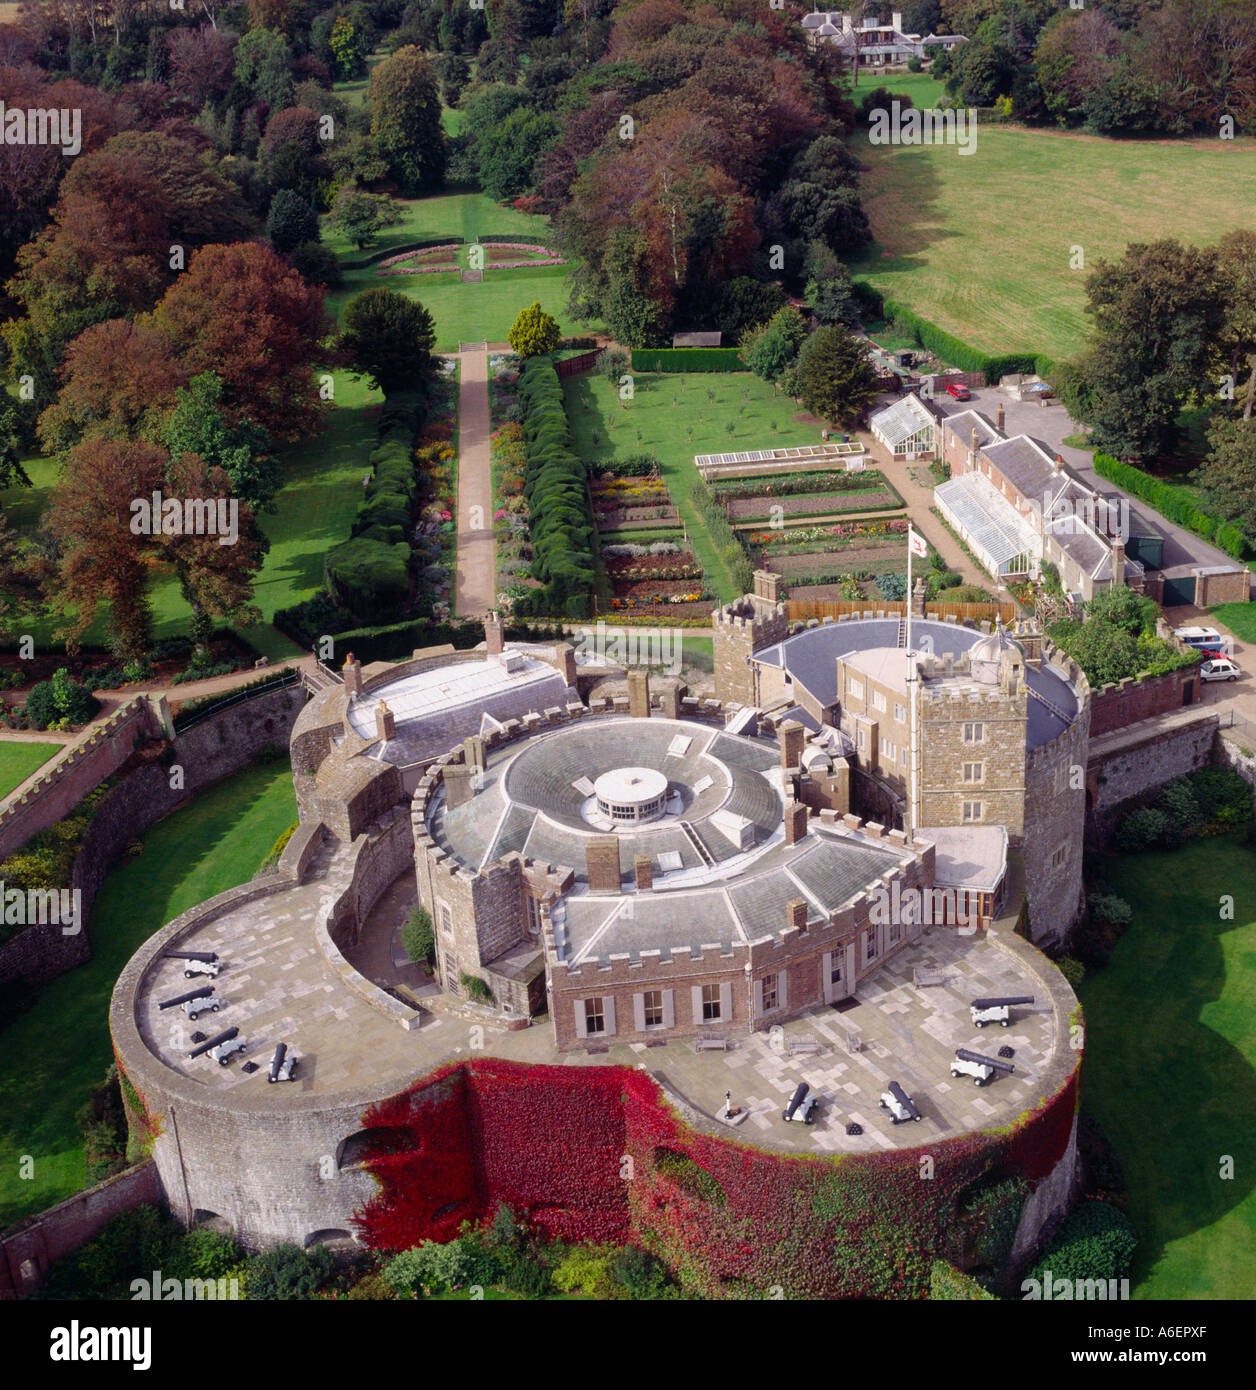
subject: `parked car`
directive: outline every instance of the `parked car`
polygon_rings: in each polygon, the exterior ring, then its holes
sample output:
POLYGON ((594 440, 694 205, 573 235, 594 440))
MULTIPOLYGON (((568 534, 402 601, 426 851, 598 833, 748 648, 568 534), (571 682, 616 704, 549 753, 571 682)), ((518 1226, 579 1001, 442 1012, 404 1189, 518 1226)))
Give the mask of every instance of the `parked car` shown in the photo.
POLYGON ((945 386, 945 391, 955 399, 961 401, 967 401, 972 399, 972 393, 968 387, 961 383, 950 383, 945 386))
POLYGON ((1241 669, 1231 660, 1223 657, 1205 661, 1199 668, 1201 679, 1207 681, 1234 681, 1241 673, 1241 669))

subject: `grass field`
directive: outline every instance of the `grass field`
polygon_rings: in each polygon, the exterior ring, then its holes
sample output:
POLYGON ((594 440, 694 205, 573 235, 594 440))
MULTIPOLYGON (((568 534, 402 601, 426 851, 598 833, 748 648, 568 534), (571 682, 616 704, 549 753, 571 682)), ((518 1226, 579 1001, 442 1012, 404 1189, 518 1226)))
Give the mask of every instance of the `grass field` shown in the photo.
POLYGON ((877 243, 851 266, 855 275, 971 345, 988 352, 1036 351, 1058 360, 1078 352, 1087 336, 1083 286, 1087 271, 1103 258, 1118 259, 1128 243, 1167 237, 1212 244, 1226 231, 1251 225, 1256 215, 1256 183, 1246 176, 1256 149, 1253 140, 1115 141, 1079 134, 984 125, 978 129, 975 153, 964 157, 955 145, 872 147, 860 136, 857 150, 865 165, 864 198, 877 243), (1070 268, 1072 247, 1081 246, 1085 269, 1070 268))
MULTIPOLYGON (((366 289, 385 285, 420 301, 434 317, 438 350, 454 351, 462 341, 504 341, 520 310, 536 300, 557 319, 564 334, 573 334, 586 327, 567 314, 566 268, 561 266, 543 266, 535 269, 487 270, 481 283, 464 283, 454 274, 378 276, 374 267, 346 271, 343 286, 327 297, 328 308, 338 319, 347 301, 366 289)), ((549 237, 547 219, 500 206, 480 192, 462 192, 403 202, 404 222, 381 236, 376 249, 403 247, 416 241, 442 237, 471 243, 483 236, 508 236, 545 246, 549 237)), ((357 253, 325 223, 324 242, 350 262, 357 253)), ((459 258, 465 263, 465 248, 459 258)))
POLYGON ((797 405, 751 374, 634 374, 634 399, 621 404, 614 386, 597 375, 569 378, 564 387, 576 449, 582 458, 598 460, 651 452, 658 457, 671 497, 688 529, 695 553, 724 602, 738 597, 730 574, 707 541, 705 527, 700 524, 687 494, 698 476, 692 457, 699 454, 819 443, 819 425, 796 422, 797 405), (713 402, 707 399, 708 390, 716 394, 713 402))
POLYGON ((0 1035, 0 1228, 81 1190, 86 1180, 85 1160, 75 1116, 113 1060, 107 1013, 114 982, 131 955, 150 935, 180 913, 250 877, 278 837, 296 818, 291 769, 287 761, 250 767, 199 794, 192 803, 155 825, 143 838, 144 853, 109 874, 95 902, 90 921, 92 960, 43 987, 34 1008, 20 1016, 0 1035), (34 1157, 34 1177, 24 1181, 17 1177, 19 1155, 34 1157))
POLYGON ((1210 607, 1209 612, 1245 644, 1256 644, 1256 606, 1249 603, 1230 603, 1210 607))
POLYGON ((945 93, 945 84, 924 73, 897 72, 885 75, 873 73, 861 74, 859 85, 853 93, 856 103, 861 102, 866 93, 879 87, 884 87, 892 93, 909 96, 917 109, 926 109, 934 106, 945 93))
POLYGON ((28 741, 0 740, 0 799, 10 793, 62 748, 61 743, 44 743, 28 741))
POLYGON ((1231 836, 1193 842, 1178 850, 1105 859, 1103 869, 1111 891, 1131 902, 1134 917, 1108 965, 1084 980, 1080 992, 1088 1027, 1082 1092, 1123 1161, 1130 1192, 1130 1214, 1141 1239, 1131 1274, 1136 1299, 1250 1299, 1252 1254, 1256 1247, 1256 1134, 1251 1123, 1256 1094, 1256 849, 1231 836), (1221 919, 1222 894, 1233 896, 1234 921, 1221 919), (1219 1176, 1224 1155, 1233 1157, 1234 1179, 1219 1176))

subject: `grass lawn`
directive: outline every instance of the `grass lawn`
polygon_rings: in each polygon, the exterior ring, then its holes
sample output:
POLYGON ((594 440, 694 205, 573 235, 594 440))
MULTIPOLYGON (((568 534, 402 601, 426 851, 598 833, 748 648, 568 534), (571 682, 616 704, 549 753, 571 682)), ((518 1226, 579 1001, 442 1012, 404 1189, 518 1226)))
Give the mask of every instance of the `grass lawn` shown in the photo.
POLYGON ((684 373, 658 374, 636 373, 633 378, 635 394, 631 402, 621 403, 614 385, 593 374, 568 379, 563 388, 576 449, 582 458, 596 460, 646 453, 656 455, 681 518, 686 524, 695 553, 725 603, 737 597, 730 573, 709 544, 687 494, 698 476, 692 457, 702 454, 820 443, 820 426, 796 422, 797 405, 751 373, 723 374, 684 373), (715 401, 708 401, 707 392, 714 391, 715 401))
MULTIPOLYGON (((1247 644, 1256 644, 1256 605, 1249 603, 1229 603, 1210 607, 1209 612, 1241 641, 1247 644)), ((1251 561, 1248 565, 1256 565, 1256 561, 1251 561)))
POLYGON ((8 740, 0 740, 0 797, 5 797, 62 748, 63 744, 8 740))
POLYGON ((926 73, 898 72, 880 75, 874 71, 861 74, 859 85, 852 94, 857 104, 867 93, 883 86, 893 94, 909 96, 915 107, 922 110, 933 107, 945 93, 945 84, 926 73))
POLYGON ((1123 1160, 1130 1192, 1130 1215, 1141 1238, 1131 1275, 1134 1297, 1145 1299, 1250 1299, 1252 1254, 1256 1247, 1256 1133, 1250 1121, 1256 1110, 1256 850, 1233 835, 1193 842, 1175 851, 1106 858, 1103 867, 1111 891, 1131 902, 1134 922, 1119 942, 1111 963, 1084 980, 1080 992, 1088 1027, 1082 1088, 1087 1102, 1123 1160), (1234 921, 1221 920, 1222 894, 1233 899, 1234 921), (1234 1179, 1219 1177, 1223 1155, 1233 1157, 1234 1179))
MULTIPOLYGON (((403 246, 418 241, 444 237, 471 242, 484 235, 507 236, 545 244, 549 235, 548 220, 543 216, 522 213, 509 206, 500 206, 484 193, 471 190, 409 200, 395 199, 393 204, 402 214, 402 223, 382 231, 369 253, 403 246)), ((322 241, 344 259, 353 260, 367 253, 360 251, 324 216, 322 220, 322 241)), ((422 279, 431 277, 386 277, 386 280, 422 279)))
POLYGON ((80 1191, 86 1180, 85 1158, 74 1116, 113 1061, 107 1013, 114 982, 133 953, 148 937, 180 913, 250 877, 280 834, 297 818, 290 767, 287 761, 247 768, 212 787, 146 832, 142 855, 110 872, 95 902, 90 924, 93 959, 42 988, 36 1006, 16 1019, 0 1036, 0 1227, 80 1191), (17 1177, 19 1155, 34 1157, 34 1177, 24 1181, 17 1177))
POLYGON ((865 169, 863 191, 876 242, 851 268, 855 275, 976 348, 989 352, 1036 351, 1058 360, 1078 352, 1087 337, 1083 287, 1087 272, 1101 259, 1119 259, 1128 243, 1171 236, 1206 245, 1256 219, 1256 184, 1245 176, 1256 149, 1253 140, 1111 140, 1082 134, 981 125, 974 154, 963 156, 956 145, 872 147, 862 134, 853 138, 865 169), (1069 268, 1072 247, 1082 247, 1085 269, 1069 268), (1190 189, 1189 197, 1167 196, 1173 190, 1190 189))

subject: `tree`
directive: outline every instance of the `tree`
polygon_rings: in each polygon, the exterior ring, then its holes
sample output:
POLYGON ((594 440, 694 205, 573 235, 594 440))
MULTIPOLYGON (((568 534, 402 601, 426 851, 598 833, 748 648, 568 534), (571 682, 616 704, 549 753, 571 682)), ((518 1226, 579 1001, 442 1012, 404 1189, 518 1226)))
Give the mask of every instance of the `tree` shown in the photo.
POLYGON ((767 322, 785 302, 785 295, 779 285, 758 281, 748 276, 737 276, 724 283, 716 293, 711 311, 714 322, 727 340, 737 339, 748 329, 767 322))
POLYGON ((331 213, 331 222, 361 249, 371 246, 383 228, 400 224, 403 215, 389 199, 345 187, 338 195, 331 213))
POLYGON ((305 242, 294 247, 288 257, 293 266, 309 284, 329 288, 339 287, 343 280, 339 259, 330 248, 317 242, 305 242))
POLYGON ((262 101, 270 110, 279 111, 288 104, 292 86, 292 52, 284 37, 271 28, 254 28, 240 39, 235 48, 234 67, 236 80, 252 99, 262 101))
POLYGON ((1208 455, 1198 471, 1197 480, 1202 490, 1202 503, 1211 512, 1237 524, 1250 536, 1256 536, 1256 422, 1246 418, 1240 419, 1216 419, 1208 432, 1208 455))
POLYGON ((511 113, 491 141, 480 146, 478 154, 479 176, 485 192, 499 202, 528 191, 533 185, 533 167, 557 138, 559 130, 558 122, 548 113, 521 108, 511 113))
POLYGON ((556 350, 561 339, 561 333, 557 321, 542 309, 539 301, 534 301, 531 305, 520 312, 508 335, 508 341, 513 350, 522 358, 547 354, 556 350))
POLYGON ((412 961, 416 963, 433 961, 435 951, 435 937, 431 915, 423 905, 419 904, 411 912, 403 928, 402 935, 403 946, 412 961))
POLYGON ((402 47, 375 67, 370 80, 371 133, 405 196, 417 196, 439 187, 445 175, 446 143, 441 117, 441 105, 430 61, 417 46, 402 47))
POLYGON ((266 234, 275 250, 281 253, 288 253, 297 245, 304 242, 317 242, 320 238, 319 220, 313 208, 306 199, 292 189, 280 188, 271 202, 266 225, 266 234))
POLYGON ((1217 342, 1219 365, 1230 380, 1237 399, 1242 400, 1243 420, 1250 420, 1256 405, 1256 233, 1236 229, 1222 237, 1218 245, 1217 289, 1224 311, 1217 342))
POLYGON ((798 395, 810 412, 836 423, 853 423, 877 396, 880 389, 872 366, 868 359, 864 342, 842 327, 832 325, 819 328, 803 345, 799 353, 795 377, 798 395))
POLYGON ((207 103, 225 96, 230 87, 233 75, 236 38, 209 26, 198 28, 179 27, 164 35, 168 58, 168 83, 172 93, 198 111, 207 103))
POLYGON ((273 499, 282 480, 278 460, 270 453, 267 433, 248 419, 229 426, 224 419, 221 407, 224 383, 213 371, 201 373, 176 392, 175 404, 163 426, 161 440, 173 459, 185 454, 197 455, 207 468, 220 470, 229 480, 231 493, 255 512, 274 509, 273 499))
POLYGON ((1217 291, 1217 250, 1163 240, 1148 244, 1131 244, 1119 263, 1101 262, 1086 282, 1087 306, 1094 325, 1090 346, 1062 378, 1064 404, 1093 428, 1096 447, 1124 459, 1150 459, 1169 447, 1175 435, 1175 419, 1185 404, 1205 394, 1224 312, 1217 291))
POLYGON ((202 248, 152 313, 151 321, 189 376, 212 370, 222 378, 224 416, 230 423, 249 418, 276 440, 295 440, 317 429, 325 412, 314 378, 314 364, 325 364, 332 326, 323 307, 323 290, 307 285, 296 270, 265 244, 251 242, 202 248))
POLYGON ((421 304, 396 291, 386 288, 371 288, 351 300, 344 312, 340 348, 348 357, 356 374, 368 376, 377 388, 387 394, 395 390, 410 389, 429 371, 435 335, 431 315, 421 304))

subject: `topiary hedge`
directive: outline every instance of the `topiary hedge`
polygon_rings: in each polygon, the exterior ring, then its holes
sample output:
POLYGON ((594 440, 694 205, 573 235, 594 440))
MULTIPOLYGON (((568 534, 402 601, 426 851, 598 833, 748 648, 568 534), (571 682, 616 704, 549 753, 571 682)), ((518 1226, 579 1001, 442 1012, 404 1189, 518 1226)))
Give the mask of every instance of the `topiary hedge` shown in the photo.
POLYGON ((516 614, 550 614, 579 619, 589 617, 596 585, 595 562, 597 535, 592 513, 585 465, 570 447, 570 435, 560 380, 551 357, 539 356, 527 360, 520 371, 516 393, 521 406, 526 463, 524 493, 531 517, 532 574, 544 587, 529 591, 515 601, 516 614))

